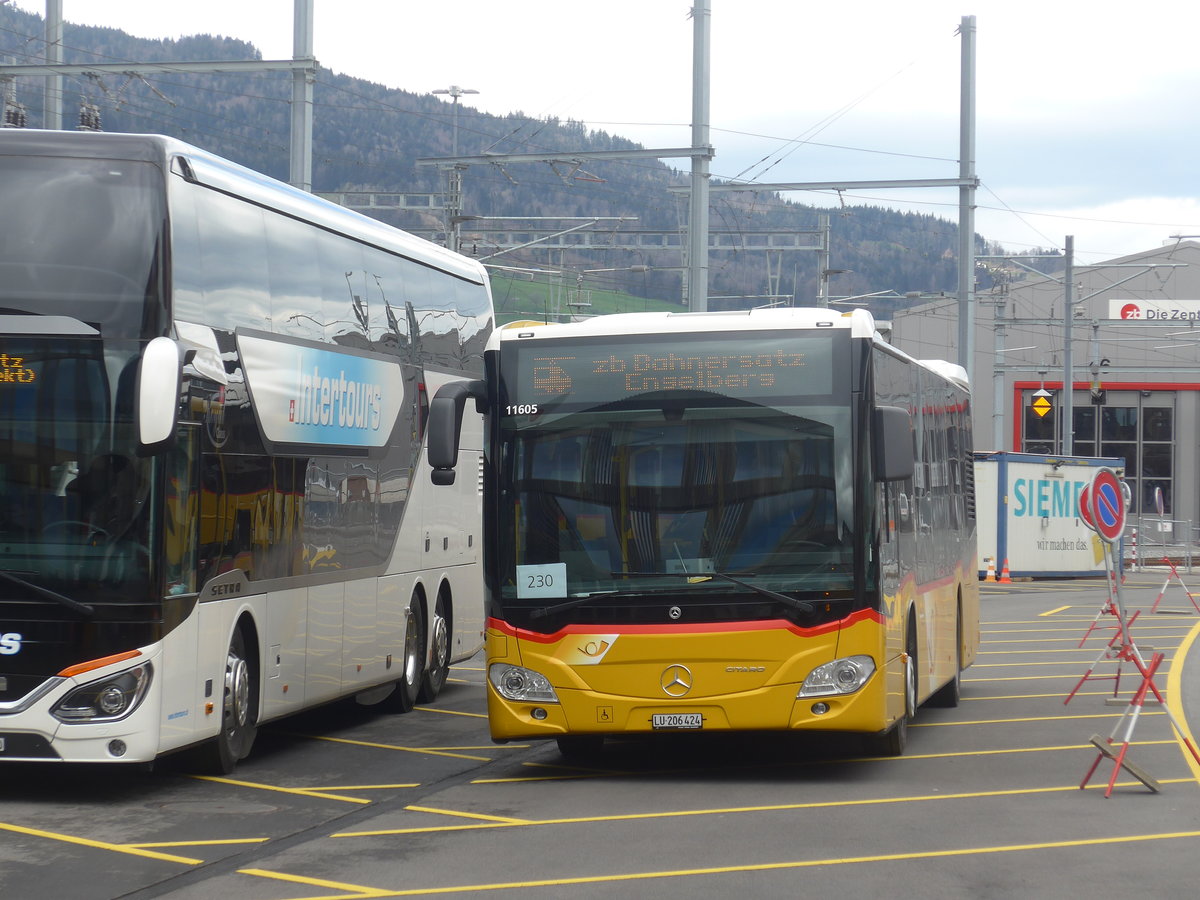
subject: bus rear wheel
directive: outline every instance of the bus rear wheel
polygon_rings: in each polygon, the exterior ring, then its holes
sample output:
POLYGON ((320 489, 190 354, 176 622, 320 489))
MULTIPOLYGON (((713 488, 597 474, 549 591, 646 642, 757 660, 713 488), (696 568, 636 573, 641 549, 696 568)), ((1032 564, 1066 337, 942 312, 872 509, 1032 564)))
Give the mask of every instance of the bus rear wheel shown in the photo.
POLYGON ((450 662, 450 640, 448 615, 450 602, 444 587, 438 594, 432 619, 430 665, 423 675, 416 701, 423 703, 431 702, 437 698, 448 677, 450 662))
POLYGON ((962 648, 962 624, 961 611, 956 616, 955 642, 956 640, 955 666, 953 678, 931 696, 927 702, 927 706, 938 708, 956 708, 959 704, 961 696, 962 648))

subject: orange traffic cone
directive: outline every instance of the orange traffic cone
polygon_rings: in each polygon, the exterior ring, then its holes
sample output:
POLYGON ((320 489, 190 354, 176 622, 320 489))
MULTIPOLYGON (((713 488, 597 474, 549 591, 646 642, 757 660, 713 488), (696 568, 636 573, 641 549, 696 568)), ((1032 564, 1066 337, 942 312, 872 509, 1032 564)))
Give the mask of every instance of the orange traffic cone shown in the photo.
POLYGON ((1008 559, 1005 558, 999 581, 999 583, 1013 583, 1010 575, 1008 559))
POLYGON ((985 579, 985 582, 994 583, 996 582, 996 578, 994 558, 986 558, 987 570, 985 579))

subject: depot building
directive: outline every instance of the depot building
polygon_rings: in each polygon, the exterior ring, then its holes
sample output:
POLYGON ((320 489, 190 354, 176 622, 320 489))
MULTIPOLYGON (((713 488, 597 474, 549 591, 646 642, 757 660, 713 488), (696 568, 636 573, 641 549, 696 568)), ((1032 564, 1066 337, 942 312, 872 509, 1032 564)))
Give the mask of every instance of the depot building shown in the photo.
MULTIPOLYGON (((1178 239, 1146 252, 1101 262, 1074 259, 1069 307, 1062 270, 1048 276, 1029 273, 1016 263, 987 260, 999 284, 975 297, 973 375, 975 449, 1125 459, 1125 479, 1131 489, 1130 521, 1143 517, 1171 519, 1181 528, 1200 521, 1200 242, 1178 239)), ((958 302, 948 297, 893 313, 890 341, 913 357, 957 360, 958 302)))

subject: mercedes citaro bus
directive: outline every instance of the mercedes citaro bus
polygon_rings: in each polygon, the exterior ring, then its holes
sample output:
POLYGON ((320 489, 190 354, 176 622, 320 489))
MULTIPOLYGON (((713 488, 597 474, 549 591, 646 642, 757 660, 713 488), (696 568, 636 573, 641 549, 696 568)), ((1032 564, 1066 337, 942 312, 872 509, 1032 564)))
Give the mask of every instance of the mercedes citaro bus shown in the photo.
POLYGON ((494 331, 485 354, 485 378, 444 387, 431 406, 430 458, 436 483, 455 484, 457 417, 478 410, 486 414, 484 546, 488 712, 494 740, 556 739, 565 754, 597 750, 606 737, 680 732, 831 731, 859 733, 880 754, 902 753, 909 721, 922 703, 957 704, 961 671, 972 663, 978 646, 978 597, 969 394, 961 366, 912 359, 883 341, 865 310, 774 308, 746 312, 613 315, 570 324, 525 325, 494 331))

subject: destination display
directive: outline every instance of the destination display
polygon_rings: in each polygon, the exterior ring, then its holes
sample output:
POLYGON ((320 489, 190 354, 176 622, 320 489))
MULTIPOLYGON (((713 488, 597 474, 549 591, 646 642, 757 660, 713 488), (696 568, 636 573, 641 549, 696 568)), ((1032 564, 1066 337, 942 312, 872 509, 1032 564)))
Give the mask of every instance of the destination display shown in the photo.
POLYGON ((33 384, 37 379, 37 372, 27 362, 25 357, 4 352, 0 352, 0 385, 24 385, 33 384))
POLYGON ((677 337, 620 343, 587 341, 566 343, 532 342, 517 349, 515 371, 508 372, 508 408, 504 411, 510 415, 536 414, 540 404, 563 402, 587 404, 610 402, 650 392, 706 392, 737 399, 760 400, 792 396, 829 396, 835 385, 835 346, 842 346, 827 335, 800 338, 794 334, 764 333, 731 339, 682 339, 677 337))

